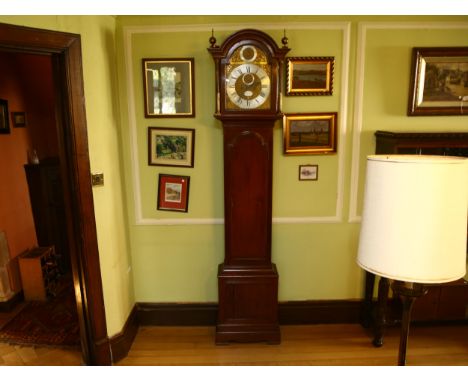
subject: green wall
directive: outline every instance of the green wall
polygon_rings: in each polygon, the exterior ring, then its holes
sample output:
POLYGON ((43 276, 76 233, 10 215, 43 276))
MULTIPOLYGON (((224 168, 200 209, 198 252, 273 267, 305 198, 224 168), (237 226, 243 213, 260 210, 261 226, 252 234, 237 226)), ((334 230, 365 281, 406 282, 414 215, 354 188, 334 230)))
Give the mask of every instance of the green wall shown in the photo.
POLYGON ((136 302, 217 302, 217 265, 224 260, 223 205, 222 131, 220 123, 213 118, 215 101, 213 60, 207 50, 212 27, 219 44, 229 35, 239 29, 251 27, 267 31, 279 44, 285 28, 291 50, 288 56, 336 56, 333 96, 315 97, 283 97, 283 112, 338 112, 338 151, 337 155, 285 156, 282 152, 282 125, 278 122, 274 132, 273 234, 272 255, 280 274, 279 301, 334 299, 356 299, 362 296, 363 274, 355 263, 366 155, 374 152, 373 131, 380 129, 407 131, 439 130, 443 131, 462 130, 468 127, 467 117, 406 117, 406 108, 409 87, 411 48, 415 46, 447 46, 464 45, 468 39, 468 17, 356 17, 268 16, 263 17, 225 16, 139 17, 118 17, 119 80, 121 98, 122 144, 130 223, 130 236, 136 302), (151 119, 144 116, 141 58, 176 58, 195 57, 196 118, 151 119), (147 130, 149 126, 194 128, 196 132, 195 165, 192 169, 147 166, 147 130), (156 209, 157 181, 159 172, 191 176, 189 213, 163 212, 156 209), (319 164, 319 178, 318 182, 298 182, 298 168, 299 164, 319 164))
POLYGON ((82 36, 83 64, 91 167, 93 172, 104 172, 106 186, 94 189, 97 229, 109 336, 121 330, 135 302, 217 302, 217 267, 224 257, 223 207, 222 132, 220 123, 214 119, 214 74, 212 58, 206 50, 212 27, 219 43, 238 29, 250 27, 266 30, 279 43, 285 28, 289 39, 290 56, 336 56, 333 96, 315 97, 283 97, 283 112, 338 112, 338 151, 337 155, 283 156, 281 122, 274 129, 273 233, 272 256, 280 273, 279 300, 358 299, 362 294, 362 272, 355 263, 366 155, 374 151, 373 132, 378 129, 405 131, 459 131, 468 129, 468 117, 406 117, 409 84, 411 48, 415 46, 446 46, 465 45, 468 40, 468 17, 407 17, 219 16, 0 16, 0 22, 78 33, 82 36), (144 117, 141 58, 195 57, 196 118, 148 119, 144 117), (148 126, 195 128, 196 132, 195 167, 190 169, 147 166, 147 137, 148 126), (159 173, 188 174, 191 178, 189 213, 163 212, 156 209, 157 181, 159 173), (319 164, 318 182, 298 182, 297 177, 299 164, 319 164))

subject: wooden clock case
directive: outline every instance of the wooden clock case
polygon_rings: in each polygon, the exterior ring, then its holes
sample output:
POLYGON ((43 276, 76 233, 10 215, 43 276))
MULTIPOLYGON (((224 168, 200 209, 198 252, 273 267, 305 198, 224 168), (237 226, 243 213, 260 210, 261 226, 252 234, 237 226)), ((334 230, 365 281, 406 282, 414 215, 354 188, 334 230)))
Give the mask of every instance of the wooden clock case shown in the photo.
POLYGON ((281 118, 280 102, 282 63, 289 48, 285 46, 279 48, 271 37, 261 31, 246 29, 233 34, 219 47, 210 38, 211 46, 208 50, 214 58, 216 73, 216 90, 217 100, 215 117, 222 122, 224 141, 224 188, 225 222, 225 259, 218 269, 219 310, 216 332, 216 344, 231 342, 259 342, 280 343, 280 332, 278 320, 278 273, 275 265, 271 261, 272 185, 272 156, 273 128, 276 121, 281 118), (237 48, 244 45, 252 45, 266 53, 271 69, 270 108, 266 109, 227 110, 225 106, 226 87, 225 65, 229 64, 229 58, 237 48))

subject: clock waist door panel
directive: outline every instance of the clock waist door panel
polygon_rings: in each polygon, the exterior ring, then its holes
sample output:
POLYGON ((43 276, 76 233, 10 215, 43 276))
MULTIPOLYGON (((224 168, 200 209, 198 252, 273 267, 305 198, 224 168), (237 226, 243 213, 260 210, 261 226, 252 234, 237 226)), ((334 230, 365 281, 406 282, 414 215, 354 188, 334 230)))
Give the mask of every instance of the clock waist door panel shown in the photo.
POLYGON ((225 265, 239 265, 248 264, 261 266, 270 264, 271 254, 271 188, 272 166, 271 162, 272 139, 272 129, 256 128, 239 128, 239 125, 225 127, 224 132, 225 193, 226 249, 225 265))

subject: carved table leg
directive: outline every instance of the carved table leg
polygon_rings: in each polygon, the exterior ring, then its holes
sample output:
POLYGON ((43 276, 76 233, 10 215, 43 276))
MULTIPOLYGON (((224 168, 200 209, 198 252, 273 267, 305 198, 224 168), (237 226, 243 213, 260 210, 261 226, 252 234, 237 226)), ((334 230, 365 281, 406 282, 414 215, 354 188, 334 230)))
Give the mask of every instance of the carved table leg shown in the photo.
POLYGON ((372 321, 372 308, 373 294, 375 279, 375 274, 365 271, 365 292, 364 299, 361 312, 361 325, 366 328, 370 328, 372 321))
POLYGON ((373 344, 376 347, 381 347, 383 344, 383 340, 385 329, 387 317, 386 316, 388 297, 390 282, 388 278, 381 277, 379 284, 378 295, 378 302, 376 318, 375 323, 375 330, 373 344))

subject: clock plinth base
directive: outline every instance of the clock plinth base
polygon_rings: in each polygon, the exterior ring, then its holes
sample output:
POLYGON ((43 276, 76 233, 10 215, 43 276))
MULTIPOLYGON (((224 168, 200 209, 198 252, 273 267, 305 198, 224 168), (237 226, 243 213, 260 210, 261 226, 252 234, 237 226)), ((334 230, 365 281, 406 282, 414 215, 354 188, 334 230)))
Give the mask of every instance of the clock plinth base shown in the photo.
POLYGON ((233 266, 227 266, 220 264, 218 271, 219 295, 219 303, 218 322, 216 330, 216 344, 225 344, 231 342, 266 342, 272 344, 279 344, 281 340, 278 318, 278 275, 275 264, 251 267, 233 266))

